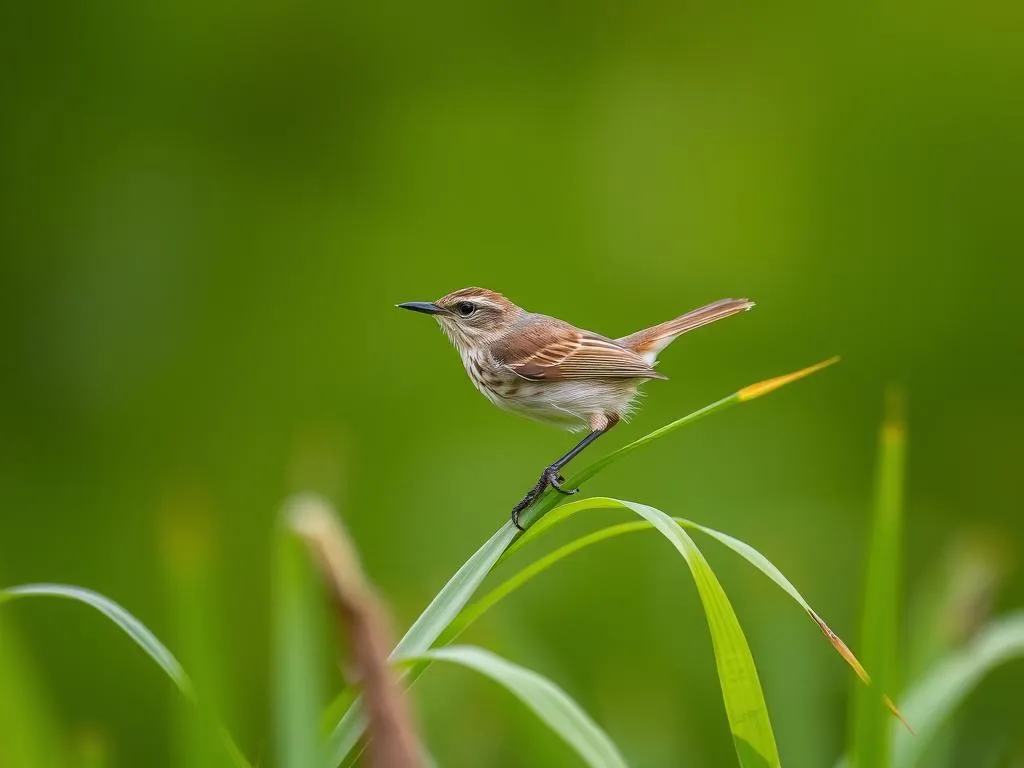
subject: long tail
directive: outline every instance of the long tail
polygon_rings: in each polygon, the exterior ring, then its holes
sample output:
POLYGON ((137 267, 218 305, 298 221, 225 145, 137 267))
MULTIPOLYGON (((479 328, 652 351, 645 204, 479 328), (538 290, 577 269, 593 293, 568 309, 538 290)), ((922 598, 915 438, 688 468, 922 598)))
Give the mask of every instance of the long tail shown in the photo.
POLYGON ((660 352, 677 337, 689 331, 752 308, 755 303, 747 299, 724 299, 694 310, 674 319, 618 339, 617 343, 640 354, 649 364, 653 364, 660 352))

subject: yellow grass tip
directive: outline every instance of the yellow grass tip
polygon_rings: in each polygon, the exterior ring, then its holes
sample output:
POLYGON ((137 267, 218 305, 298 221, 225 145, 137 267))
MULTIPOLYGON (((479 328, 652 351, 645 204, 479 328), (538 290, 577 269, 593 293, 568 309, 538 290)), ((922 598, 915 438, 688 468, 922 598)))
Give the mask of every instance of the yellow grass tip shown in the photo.
POLYGON ((916 732, 914 730, 905 719, 890 697, 886 696, 884 698, 885 704, 891 714, 897 718, 900 722, 912 736, 916 736, 916 732))
POLYGON ((883 436, 887 441, 896 442, 902 441, 905 434, 905 427, 906 397, 902 387, 891 385, 886 389, 885 402, 885 416, 882 427, 883 436))
POLYGON ((737 394, 739 402, 745 402, 767 394, 794 381, 798 380, 839 362, 840 356, 835 356, 826 360, 800 370, 787 374, 762 381, 743 388, 737 394))

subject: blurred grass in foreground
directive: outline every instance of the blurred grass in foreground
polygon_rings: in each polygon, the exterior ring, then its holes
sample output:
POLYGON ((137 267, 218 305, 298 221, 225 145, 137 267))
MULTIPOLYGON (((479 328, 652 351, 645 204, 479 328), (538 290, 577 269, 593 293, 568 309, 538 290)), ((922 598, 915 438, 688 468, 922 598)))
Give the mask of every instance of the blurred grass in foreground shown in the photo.
MULTIPOLYGON (((561 689, 538 674, 478 648, 450 645, 450 641, 492 606, 562 558, 600 540, 649 527, 664 535, 684 558, 698 589, 709 626, 725 710, 742 768, 775 768, 782 765, 755 665, 738 620, 716 576, 685 528, 714 537, 755 566, 802 606, 865 684, 868 676, 856 658, 775 566, 756 550, 738 539, 642 504, 598 497, 559 505, 562 496, 548 492, 523 519, 529 529, 519 537, 509 521, 468 560, 428 606, 389 655, 410 684, 436 661, 454 662, 482 673, 510 688, 592 768, 623 768, 627 763, 607 734, 561 689), (577 512, 600 507, 626 509, 640 516, 642 524, 614 525, 597 534, 587 534, 526 567, 472 605, 468 603, 493 567, 577 512)), ((371 734, 398 711, 398 698, 377 698, 377 686, 389 686, 383 630, 378 628, 354 553, 323 503, 308 500, 284 517, 277 535, 275 582, 276 689, 274 693, 276 765, 333 768, 348 759, 369 725, 371 734), (370 686, 355 700, 346 692, 347 709, 325 741, 318 732, 324 701, 319 629, 326 612, 324 589, 312 575, 309 556, 295 532, 307 538, 337 605, 359 671, 356 685, 370 686), (364 715, 363 697, 371 703, 364 715)), ((910 767, 954 707, 991 667, 1024 652, 1024 625, 1011 616, 980 631, 974 643, 934 665, 907 695, 909 717, 920 720, 921 733, 912 737, 884 710, 883 692, 896 681, 896 636, 898 629, 899 520, 903 490, 903 422, 892 411, 882 429, 874 532, 870 547, 862 636, 866 657, 882 671, 869 685, 856 690, 851 746, 855 765, 910 767)), ((250 765, 223 728, 212 723, 216 713, 168 649, 144 626, 120 606, 89 589, 37 583, 0 591, 0 602, 33 596, 61 597, 84 603, 106 615, 156 661, 194 706, 182 727, 181 762, 199 765, 229 764, 242 768, 250 765)), ((204 591, 203 537, 187 526, 174 529, 167 557, 173 591, 182 602, 177 612, 183 645, 214 686, 217 649, 204 630, 212 621, 195 590, 204 591)), ((601 458, 569 481, 579 484, 633 450, 729 406, 759 397, 834 362, 828 362, 747 387, 601 458)), ((50 721, 32 686, 15 678, 0 657, 0 671, 15 679, 9 700, 25 722, 23 742, 12 747, 26 766, 43 759, 41 751, 58 742, 43 736, 50 721)), ((419 767, 421 755, 413 748, 380 759, 371 742, 370 764, 399 768, 419 767)), ((384 736, 381 747, 391 747, 405 739, 384 736)), ((95 762, 103 762, 102 750, 88 750, 95 762)), ((336 702, 327 711, 346 710, 336 702)))
POLYGON ((900 628, 901 582, 901 542, 906 431, 901 395, 892 389, 887 398, 885 418, 879 436, 874 510, 871 536, 866 555, 866 570, 860 643, 865 662, 872 671, 873 685, 866 690, 859 686, 852 691, 851 762, 857 768, 888 768, 891 764, 891 731, 889 721, 878 709, 878 696, 899 690, 897 640, 900 628))

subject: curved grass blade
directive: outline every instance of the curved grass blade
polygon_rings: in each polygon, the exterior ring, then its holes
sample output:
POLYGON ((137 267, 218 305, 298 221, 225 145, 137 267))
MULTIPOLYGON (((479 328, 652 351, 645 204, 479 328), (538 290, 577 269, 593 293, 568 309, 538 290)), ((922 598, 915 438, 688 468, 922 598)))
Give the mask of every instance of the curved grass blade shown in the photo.
MULTIPOLYGON (((0 590, 0 603, 27 597, 54 597, 73 600, 94 608, 109 619, 130 637, 172 680, 183 694, 191 700, 196 701, 192 684, 175 657, 147 627, 119 604, 92 590, 68 585, 43 583, 35 583, 0 590)), ((233 764, 239 768, 250 768, 249 764, 226 731, 220 728, 220 733, 233 764)))
POLYGON ((517 530, 510 521, 504 524, 455 574, 400 640, 392 653, 392 659, 399 660, 410 655, 420 654, 434 642, 443 630, 466 604, 514 538, 517 530))
POLYGON ((897 690, 897 643, 899 604, 899 584, 905 432, 896 396, 890 393, 885 422, 880 430, 872 531, 868 548, 860 645, 866 662, 874 671, 876 687, 855 687, 851 708, 851 765, 857 768, 887 768, 892 758, 890 721, 879 705, 879 691, 897 690))
POLYGON ((916 738, 902 729, 894 729, 893 764, 896 768, 914 768, 923 755, 927 746, 950 716, 967 696, 992 669, 1014 659, 1024 658, 1024 612, 1019 612, 991 622, 965 647, 934 666, 923 678, 913 685, 904 698, 903 709, 916 728, 916 738))
POLYGON ((94 591, 79 587, 57 584, 39 583, 7 588, 0 591, 0 603, 15 599, 33 596, 55 597, 73 600, 88 605, 103 614, 126 633, 149 657, 155 661, 174 682, 180 690, 188 696, 192 695, 191 683, 174 656, 150 630, 131 614, 117 603, 94 591))
MULTIPOLYGON (((865 685, 870 685, 871 679, 863 666, 846 644, 828 625, 795 587, 770 560, 750 545, 727 534, 680 517, 673 517, 674 521, 685 528, 699 531, 715 539, 741 556, 775 583, 801 607, 815 623, 834 648, 853 670, 865 685)), ((609 537, 649 527, 647 523, 627 523, 609 527, 576 540, 550 553, 513 576, 479 601, 468 607, 454 622, 445 636, 449 641, 495 603, 558 560, 583 547, 609 537)), ((603 508, 622 508, 623 502, 612 498, 593 497, 563 505, 541 520, 510 547, 504 557, 510 556, 574 514, 588 509, 603 508)), ((904 723, 902 715, 887 697, 886 702, 893 714, 904 723)))
MULTIPOLYGON (((588 508, 613 507, 633 511, 668 539, 684 557, 697 585, 705 610, 712 639, 726 708, 741 766, 775 766, 779 764, 779 757, 755 666, 740 625, 725 594, 710 567, 699 550, 677 521, 657 509, 637 503, 597 497, 564 505, 525 533, 517 545, 533 540, 573 514, 588 508)), ((497 600, 493 594, 484 597, 485 609, 502 597, 501 590, 511 591, 518 586, 515 576, 510 590, 507 583, 499 586, 497 600)), ((557 557, 546 562, 544 567, 581 547, 572 542, 554 553, 557 557)), ((585 538, 590 544, 605 537, 599 533, 585 538)), ((612 535, 640 528, 617 528, 612 535)), ((469 609, 471 621, 478 608, 474 606, 469 609)))
MULTIPOLYGON (((590 544, 623 533, 654 527, 669 539, 684 556, 697 584, 708 619, 728 716, 741 766, 778 766, 779 760, 770 723, 753 660, 738 622, 725 594, 703 556, 676 520, 651 507, 612 499, 589 499, 565 505, 548 525, 536 527, 541 532, 573 513, 589 508, 608 507, 629 509, 643 518, 643 522, 623 524, 590 534, 555 551, 510 579, 469 608, 455 620, 442 639, 447 643, 495 603, 558 560, 590 544)), ((431 660, 425 657, 415 665, 410 674, 413 681, 421 675, 431 660)))
POLYGON ((753 659, 738 620, 725 593, 711 568, 689 535, 669 516, 655 508, 630 502, 621 502, 622 506, 631 510, 650 523, 671 542, 687 562, 698 589, 711 635, 724 702, 740 765, 746 768, 774 768, 781 765, 766 705, 753 659))
MULTIPOLYGON (((424 651, 432 645, 449 624, 467 604, 480 584, 519 533, 511 523, 506 523, 461 567, 413 624, 392 653, 393 661, 424 651)), ((735 404, 749 401, 838 362, 838 356, 789 374, 750 385, 733 394, 666 425, 600 459, 570 478, 569 484, 576 486, 632 451, 678 429, 735 404)), ((328 737, 327 752, 327 766, 339 765, 355 746, 365 729, 361 700, 357 698, 347 710, 328 737)), ((520 516, 520 523, 528 529, 520 541, 528 534, 532 525, 561 503, 565 497, 550 490, 520 516)))
POLYGON ((640 521, 613 525, 576 539, 544 556, 522 569, 483 597, 466 607, 449 625, 438 639, 438 645, 446 645, 451 642, 492 607, 536 576, 571 554, 599 542, 628 532, 652 529, 651 525, 645 521, 640 521))
MULTIPOLYGON (((430 648, 444 629, 465 606, 518 532, 511 522, 507 522, 462 566, 435 597, 402 638, 391 654, 391 659, 396 661, 421 654, 430 648)), ((365 730, 366 724, 361 698, 357 698, 348 709, 328 737, 326 748, 326 765, 338 766, 354 747, 365 730)))
POLYGON ((626 763, 609 737, 563 690, 542 675, 513 663, 481 648, 470 646, 450 646, 422 653, 417 656, 407 657, 407 661, 443 661, 455 663, 476 671, 492 679, 505 687, 536 713, 541 720, 567 743, 593 768, 626 768, 626 763))

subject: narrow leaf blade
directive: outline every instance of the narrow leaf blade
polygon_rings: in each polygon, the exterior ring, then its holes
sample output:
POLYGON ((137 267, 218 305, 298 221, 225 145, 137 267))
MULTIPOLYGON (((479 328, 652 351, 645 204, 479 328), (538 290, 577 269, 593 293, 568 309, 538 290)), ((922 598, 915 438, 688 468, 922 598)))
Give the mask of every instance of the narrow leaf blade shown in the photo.
POLYGON ((450 646, 423 653, 408 660, 419 661, 443 661, 455 663, 476 671, 492 679, 505 687, 536 713, 541 720, 567 743, 593 768, 626 768, 625 761, 609 737, 562 689, 546 678, 533 671, 512 663, 486 650, 470 646, 450 646))
POLYGON ((272 703, 275 718, 277 762, 283 768, 305 768, 315 765, 320 753, 317 719, 321 704, 320 689, 324 655, 319 640, 321 636, 320 607, 323 601, 302 541, 288 530, 283 521, 277 533, 274 569, 273 623, 274 643, 274 687, 272 703))
MULTIPOLYGON (((519 531, 508 521, 470 557, 435 597, 398 643, 391 655, 392 660, 400 660, 424 653, 465 606, 519 531)), ((361 699, 356 699, 329 735, 326 749, 328 766, 338 766, 355 746, 365 730, 366 722, 361 699)))
POLYGON ((484 596, 462 610, 438 639, 439 645, 444 645, 452 641, 488 610, 520 587, 564 558, 597 542, 629 532, 640 530, 651 530, 651 525, 644 521, 638 521, 606 527, 595 532, 578 538, 551 552, 523 568, 484 596))
POLYGON ((172 765, 188 768, 219 766, 224 764, 222 737, 216 726, 225 710, 224 652, 217 626, 220 614, 217 609, 212 566, 214 539, 206 517, 182 504, 172 508, 165 518, 161 536, 173 641, 198 690, 203 694, 194 702, 179 698, 174 711, 174 735, 172 739, 172 765))
POLYGON ((671 542, 687 562, 700 594, 712 640, 724 702, 740 765, 746 768, 775 768, 781 764, 770 720, 754 662, 738 620, 725 593, 713 571, 692 539, 673 519, 661 511, 645 505, 628 502, 621 503, 648 521, 671 542))
POLYGON ((762 381, 744 388, 737 393, 738 401, 745 402, 763 396, 793 382, 806 377, 840 361, 840 356, 835 356, 826 360, 800 370, 787 374, 762 381))
MULTIPOLYGON (((479 585, 513 542, 519 532, 511 523, 506 523, 466 562, 438 594, 403 637, 392 654, 392 659, 398 660, 425 650, 430 647, 469 601, 479 585)), ((568 485, 577 486, 627 454, 676 430, 752 397, 747 387, 670 423, 607 455, 578 472, 568 481, 568 485)), ((327 748, 327 766, 337 766, 354 748, 365 729, 361 700, 357 699, 347 710, 329 736, 327 748)), ((563 502, 564 497, 549 490, 521 516, 519 521, 527 530, 563 502)), ((822 368, 838 359, 834 358, 824 363, 771 381, 776 383, 757 394, 764 394, 822 368)))
POLYGON ((60 721, 41 678, 37 673, 28 647, 10 620, 0 620, 0 692, 0 733, 4 734, 0 742, 0 766, 62 766, 68 764, 67 754, 62 743, 60 721))
MULTIPOLYGON (((757 398, 795 381, 810 375, 839 361, 837 356, 815 365, 745 387, 738 391, 667 424, 606 455, 574 474, 566 483, 572 487, 579 487, 582 483, 630 453, 681 428, 692 424, 706 417, 735 405, 757 398)), ((562 502, 563 496, 549 489, 537 502, 520 516, 520 522, 527 530, 547 513, 562 502)))
POLYGON ((912 768, 918 764, 930 742, 940 732, 943 725, 968 695, 992 669, 1014 659, 1024 658, 1024 612, 1017 612, 988 623, 965 648, 951 654, 937 664, 920 680, 911 687, 904 698, 903 708, 908 719, 915 724, 916 736, 899 727, 893 727, 895 768, 912 768))
POLYGON ((868 552, 861 634, 861 646, 865 661, 875 676, 874 685, 866 688, 858 685, 853 692, 851 754, 851 764, 857 768, 887 768, 891 763, 891 730, 887 715, 880 705, 880 691, 897 690, 897 650, 899 575, 905 441, 905 431, 897 402, 890 396, 887 416, 880 433, 874 517, 868 552))
MULTIPOLYGON (((109 619, 130 637, 172 680, 186 697, 194 702, 196 697, 191 682, 174 656, 145 625, 116 602, 92 590, 69 585, 46 583, 35 583, 0 590, 0 603, 26 597, 57 597, 82 603, 98 611, 109 619)), ((226 730, 217 725, 231 762, 240 768, 249 768, 249 764, 226 730)))
POLYGON ((89 606, 103 614, 128 635, 174 682, 183 693, 191 696, 191 684, 176 658, 150 630, 120 605, 106 597, 89 589, 61 584, 38 583, 24 585, 0 590, 0 603, 10 600, 33 596, 69 599, 89 606))
MULTIPOLYGON (((719 531, 680 517, 673 517, 675 521, 685 528, 699 531, 715 539, 749 562, 777 585, 807 613, 835 649, 865 684, 872 683, 865 668, 843 640, 838 636, 789 580, 770 560, 749 544, 719 531)), ((611 526, 572 541, 523 569, 476 603, 467 608, 451 626, 461 632, 487 609, 531 578, 573 552, 609 537, 651 527, 648 523, 628 523, 611 526)), ((611 498, 593 497, 560 506, 542 519, 511 546, 504 557, 509 557, 526 545, 536 540, 557 525, 579 512, 596 508, 621 508, 623 503, 611 498)), ((902 715, 892 706, 893 715, 902 720, 902 715)), ((452 639, 456 634, 446 633, 444 637, 452 639)))
MULTIPOLYGON (((598 508, 622 508, 632 511, 665 536, 684 557, 697 585, 711 633, 727 715, 741 766, 778 766, 780 762, 769 717, 753 659, 741 628, 729 601, 702 553, 677 520, 654 508, 637 503, 606 498, 592 498, 563 505, 524 534, 522 542, 532 541, 572 515, 587 509, 598 508)), ((520 585, 517 575, 496 590, 481 600, 485 608, 520 585)), ((551 554, 563 557, 580 548, 575 541, 551 554)), ((589 544, 607 537, 599 532, 583 538, 589 544)), ((474 620, 481 612, 476 605, 468 610, 468 621, 474 620)), ((613 535, 637 529, 631 527, 615 526, 613 535)), ((469 624, 464 618, 454 623, 461 629, 469 624)), ((540 562, 546 567, 551 564, 543 558, 540 562)))

